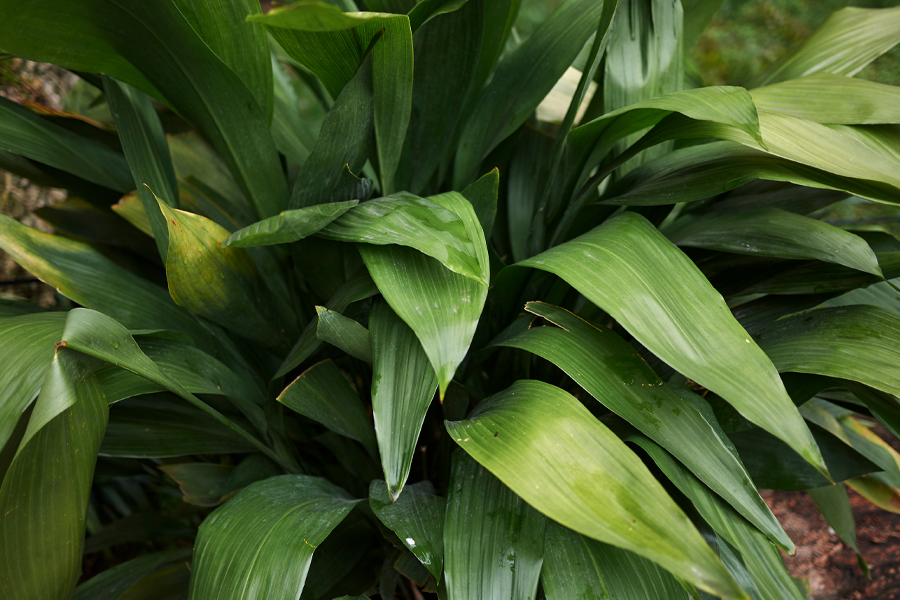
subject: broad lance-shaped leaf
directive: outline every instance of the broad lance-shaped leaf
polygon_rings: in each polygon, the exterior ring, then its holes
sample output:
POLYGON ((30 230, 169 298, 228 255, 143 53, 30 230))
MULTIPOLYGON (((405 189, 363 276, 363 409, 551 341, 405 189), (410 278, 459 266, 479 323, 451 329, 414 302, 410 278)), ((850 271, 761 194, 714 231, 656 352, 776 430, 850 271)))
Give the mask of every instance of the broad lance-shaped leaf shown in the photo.
POLYGON ((221 60, 237 74, 271 120, 273 108, 273 82, 268 37, 263 26, 246 21, 248 16, 262 13, 259 3, 246 0, 215 0, 211 2, 194 2, 190 0, 174 0, 175 4, 200 37, 221 60))
MULTIPOLYGON (((397 500, 407 479, 424 419, 437 387, 437 379, 421 344, 413 332, 385 302, 379 302, 372 307, 369 332, 374 362, 371 393, 373 414, 380 455, 388 492, 391 500, 397 500)), ((441 579, 437 573, 435 579, 441 579)))
POLYGON ((827 470, 813 438, 789 397, 772 363, 734 318, 722 298, 692 262, 644 218, 634 213, 624 213, 586 234, 518 264, 538 268, 556 274, 613 317, 642 344, 678 371, 720 395, 746 417, 783 440, 825 475, 827 470))
POLYGON ((85 519, 97 453, 107 422, 107 406, 102 389, 90 372, 102 363, 61 346, 57 351, 42 387, 42 391, 32 416, 43 416, 39 428, 27 434, 0 487, 0 587, 3 597, 12 600, 67 600, 81 575, 85 519))
POLYGON ((853 76, 876 58, 889 50, 900 41, 900 7, 883 9, 845 8, 834 12, 816 32, 795 49, 755 79, 753 87, 771 84, 786 80, 798 78, 817 73, 828 73, 853 76))
POLYGON ((695 528, 633 452, 575 398, 556 387, 539 381, 518 381, 511 387, 483 403, 477 414, 467 420, 446 423, 448 431, 458 444, 532 506, 554 520, 586 536, 634 552, 659 564, 667 570, 697 587, 724 598, 742 599, 746 597, 695 528))
MULTIPOLYGON (((683 10, 680 0, 621 0, 610 31, 609 44, 604 63, 605 70, 602 80, 602 98, 604 114, 636 104, 638 102, 681 90, 684 85, 683 10)), ((647 151, 629 161, 618 174, 626 172, 649 159, 671 150, 671 144, 647 151)), ((619 154, 640 137, 640 133, 635 133, 617 143, 616 154, 619 154)))
POLYGON ((179 195, 177 182, 163 127, 150 98, 137 89, 103 75, 105 95, 115 122, 120 139, 133 176, 137 193, 147 217, 162 260, 165 262, 168 245, 168 233, 165 219, 158 206, 156 198, 150 190, 154 190, 160 199, 173 208, 179 208, 179 195))
POLYGON ((614 598, 618 600, 688 600, 689 596, 677 579, 654 563, 633 553, 590 539, 551 521, 547 525, 544 541, 544 563, 541 575, 541 581, 548 600, 569 600, 575 598, 614 598))
POLYGON ((795 259, 812 259, 839 264, 878 276, 883 274, 874 253, 865 240, 849 232, 821 221, 773 208, 755 210, 718 216, 681 219, 662 232, 673 242, 680 247, 695 247, 728 252, 795 259))
POLYGON ((176 303, 231 330, 265 347, 284 346, 296 333, 296 321, 291 310, 270 293, 248 251, 241 248, 223 248, 221 242, 229 235, 228 231, 212 221, 199 215, 172 209, 160 200, 159 205, 169 227, 169 249, 166 261, 166 273, 170 294, 176 303))
POLYGON ((738 550, 763 600, 803 600, 783 562, 777 548, 689 472, 660 447, 642 436, 628 438, 645 450, 663 472, 689 500, 714 530, 738 550))
POLYGON ((276 216, 258 222, 239 230, 232 234, 222 242, 222 247, 244 247, 291 243, 309 236, 319 231, 329 223, 357 205, 359 200, 321 204, 303 208, 285 211, 276 216))
MULTIPOLYGON (((70 311, 63 334, 63 341, 66 346, 93 357, 118 366, 146 378, 185 400, 205 413, 289 471, 293 471, 295 467, 255 437, 234 423, 217 411, 184 389, 182 385, 168 376, 151 360, 143 353, 127 329, 117 322, 104 314, 91 310, 78 308, 70 311)), ((34 412, 28 427, 36 419, 34 412)))
MULTIPOLYGON (((390 306, 416 334, 438 377, 440 394, 442 398, 459 365, 466 355, 487 297, 487 286, 450 271, 436 260, 409 248, 360 244, 359 250, 374 281, 390 306)), ((467 237, 475 244, 477 262, 486 278, 490 272, 487 249, 482 228, 468 200, 462 194, 451 192, 432 197, 432 201, 453 212, 463 221, 467 237)))
POLYGON ((471 182, 477 174, 478 165, 487 153, 520 127, 545 97, 575 59, 590 36, 595 33, 603 15, 609 13, 615 0, 567 0, 539 25, 533 34, 501 61, 464 127, 459 143, 454 166, 454 188, 459 189, 471 182))
POLYGON ((451 470, 444 524, 444 580, 449 600, 461 600, 475 598, 500 598, 514 600, 534 600, 543 558, 543 540, 547 519, 482 466, 464 453, 456 451, 451 458, 451 470))
POLYGON ((435 494, 433 486, 430 482, 424 481, 408 486, 401 497, 396 498, 389 494, 384 481, 372 481, 369 490, 369 503, 374 513, 385 526, 395 533, 404 545, 419 559, 436 581, 440 581, 443 565, 443 530, 445 514, 446 499, 435 494))
MULTIPOLYGON (((469 239, 464 222, 456 213, 442 206, 443 198, 438 197, 422 198, 406 193, 371 200, 353 208, 329 223, 318 232, 319 237, 345 242, 355 242, 379 245, 397 244, 414 248, 438 260, 452 271, 466 276, 486 285, 488 281, 479 264, 476 243, 469 239)), ((460 201, 459 206, 466 206, 460 201)))
POLYGON ((372 76, 376 146, 382 189, 386 194, 392 192, 392 181, 398 164, 410 117, 412 103, 413 61, 413 42, 409 16, 380 13, 343 13, 335 7, 319 2, 302 2, 270 10, 267 14, 249 17, 250 21, 262 23, 288 54, 315 74, 333 97, 337 98, 364 60, 368 45, 380 34, 372 50, 372 76))
POLYGON ((102 600, 106 598, 128 598, 135 585, 145 578, 151 576, 158 571, 177 564, 183 565, 190 560, 192 553, 192 548, 183 548, 143 555, 119 564, 96 575, 76 588, 71 600, 102 600))
POLYGON ((209 349, 211 334, 189 311, 176 305, 165 290, 115 263, 87 244, 32 229, 4 215, 0 215, 0 247, 26 270, 58 290, 62 295, 83 306, 100 311, 133 328, 176 329, 190 333, 201 347, 209 349))
POLYGON ((525 309, 553 323, 557 327, 534 327, 517 335, 496 340, 493 344, 518 348, 537 354, 560 367, 595 398, 649 437, 665 447, 698 476, 785 550, 793 552, 794 546, 757 492, 746 470, 733 453, 733 448, 703 400, 695 396, 682 397, 670 386, 663 383, 628 343, 613 332, 591 324, 563 309, 539 302, 529 302, 525 309))
MULTIPOLYGON (((325 308, 332 311, 343 312, 350 304, 378 294, 378 289, 367 272, 363 269, 359 273, 347 280, 328 302, 325 308)), ((306 327, 298 340, 276 373, 273 379, 283 376, 298 366, 311 355, 319 346, 321 342, 317 336, 318 313, 306 327)))
POLYGON ((900 315, 875 306, 846 306, 809 311, 778 320, 761 331, 756 339, 779 371, 811 373, 856 381, 893 395, 900 395, 900 315))
POLYGON ((783 113, 825 124, 875 124, 900 122, 900 88, 851 77, 821 73, 749 91, 759 110, 783 113))
MULTIPOLYGON (((125 157, 100 142, 74 133, 43 118, 6 98, 1 98, 0 103, 0 149, 40 162, 73 174, 99 185, 121 192, 128 192, 134 186, 125 157)), ((2 3, 0 5, 0 15, 4 15, 2 3)))
POLYGON ((839 537, 843 541, 856 552, 859 566, 865 575, 870 578, 869 568, 859 548, 851 503, 845 487, 839 483, 829 486, 807 490, 807 494, 813 499, 817 507, 826 521, 839 537))
POLYGON ((53 312, 29 315, 0 319, 0 381, 4 382, 0 395, 0 450, 7 444, 22 414, 40 390, 44 376, 54 357, 54 344, 61 340, 66 314, 53 312))
POLYGON ((235 466, 212 463, 179 463, 159 466, 159 468, 179 484, 185 502, 199 506, 212 507, 220 504, 251 483, 280 474, 280 471, 276 465, 261 455, 252 454, 235 466))
POLYGON ((365 362, 372 363, 373 355, 368 330, 356 321, 324 307, 316 306, 316 312, 318 318, 316 332, 318 339, 333 345, 354 357, 365 362))
POLYGON ((323 425, 332 431, 359 441, 372 451, 376 446, 374 431, 358 395, 333 361, 326 360, 312 367, 303 373, 278 396, 278 401, 293 410, 323 425))
POLYGON ((260 218, 271 216, 286 208, 287 188, 275 146, 269 133, 266 115, 239 77, 218 58, 171 1, 147 3, 140 0, 91 0, 74 5, 62 0, 54 0, 31 5, 25 10, 10 0, 0 2, 0 36, 5 50, 17 56, 40 62, 50 62, 76 71, 105 73, 158 98, 164 98, 177 112, 199 128, 217 149, 260 218))
POLYGON ((189 596, 190 600, 296 600, 302 592, 314 550, 345 517, 360 500, 354 500, 342 489, 321 478, 302 475, 282 475, 251 484, 203 521, 196 541, 189 596))

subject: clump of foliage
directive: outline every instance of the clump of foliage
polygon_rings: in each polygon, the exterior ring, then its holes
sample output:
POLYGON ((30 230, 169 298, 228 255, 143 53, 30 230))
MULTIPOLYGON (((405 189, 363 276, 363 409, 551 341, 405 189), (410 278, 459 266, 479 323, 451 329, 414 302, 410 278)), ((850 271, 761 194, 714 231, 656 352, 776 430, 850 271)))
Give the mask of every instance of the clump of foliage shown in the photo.
POLYGON ((57 232, 47 235, 0 215, 0 247, 77 307, 51 313, 14 300, 0 304, 0 596, 11 599, 119 598, 284 599, 354 596, 451 599, 706 598, 777 600, 805 597, 778 554, 795 548, 756 489, 808 490, 837 534, 857 547, 845 485, 896 512, 900 460, 871 427, 900 428, 900 248, 896 227, 900 189, 900 90, 853 76, 900 40, 900 9, 838 11, 804 42, 744 87, 685 87, 684 59, 722 0, 567 0, 529 31, 515 29, 519 0, 369 0, 363 6, 302 1, 262 12, 254 0, 0 1, 0 45, 13 56, 61 65, 82 77, 66 113, 0 100, 0 167, 69 191, 69 200, 39 213, 57 232), (559 81, 572 83, 562 109, 550 100, 559 81))

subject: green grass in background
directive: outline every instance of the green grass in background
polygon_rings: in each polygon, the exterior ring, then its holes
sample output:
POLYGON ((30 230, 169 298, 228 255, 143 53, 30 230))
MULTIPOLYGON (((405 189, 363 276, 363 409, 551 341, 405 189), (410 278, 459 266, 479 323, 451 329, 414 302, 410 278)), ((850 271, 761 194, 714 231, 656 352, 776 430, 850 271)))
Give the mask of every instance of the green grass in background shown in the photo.
MULTIPOLYGON (((725 0, 722 7, 690 54, 690 59, 699 71, 706 85, 741 85, 776 61, 792 47, 806 38, 822 24, 832 12, 848 6, 868 8, 885 8, 897 6, 899 0, 725 0)), ((858 76, 882 83, 900 85, 900 45, 861 72, 858 76)))

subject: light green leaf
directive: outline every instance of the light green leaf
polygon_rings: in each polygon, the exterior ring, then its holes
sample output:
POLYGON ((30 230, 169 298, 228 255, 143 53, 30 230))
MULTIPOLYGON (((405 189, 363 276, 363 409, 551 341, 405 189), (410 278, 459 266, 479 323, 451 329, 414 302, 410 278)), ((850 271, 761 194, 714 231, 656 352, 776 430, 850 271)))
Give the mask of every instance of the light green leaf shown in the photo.
POLYGON ((44 376, 54 357, 54 345, 61 340, 66 316, 66 313, 39 313, 0 319, 0 381, 5 382, 0 393, 0 450, 4 447, 10 439, 20 417, 40 390, 44 376))
POLYGON ((40 62, 49 62, 77 71, 105 73, 154 96, 165 98, 180 114, 198 127, 218 150, 260 218, 271 216, 286 208, 287 188, 265 114, 238 76, 213 53, 171 1, 147 3, 140 0, 92 0, 75 5, 59 0, 30 5, 26 11, 10 0, 5 0, 0 6, 0 34, 5 50, 17 56, 40 62))
POLYGON ((335 432, 363 443, 367 448, 374 449, 376 445, 374 432, 365 410, 357 394, 336 365, 330 359, 313 366, 302 374, 278 396, 278 401, 293 410, 321 424, 335 432))
POLYGON ((222 247, 242 247, 259 246, 288 243, 302 239, 319 231, 326 225, 358 204, 358 199, 344 202, 336 202, 311 206, 304 208, 285 211, 276 216, 260 221, 233 233, 222 242, 222 247))
POLYGON ((318 319, 316 333, 318 339, 333 345, 354 357, 365 362, 371 363, 373 359, 372 347, 369 338, 369 333, 367 329, 354 320, 321 306, 317 306, 316 310, 318 319))
POLYGON ((195 2, 191 0, 174 0, 175 4, 199 36, 210 48, 242 81, 271 121, 273 108, 273 82, 268 37, 263 26, 248 22, 246 17, 262 13, 259 3, 252 0, 215 0, 211 2, 195 2))
POLYGON ((807 494, 813 499, 817 507, 837 536, 855 551, 861 570, 869 577, 869 568, 860 551, 857 539, 855 522, 849 497, 845 487, 839 483, 826 487, 807 490, 807 494))
POLYGON ((686 469, 655 443, 641 436, 629 438, 646 451, 663 472, 689 500, 696 509, 715 531, 740 552, 743 561, 751 575, 762 600, 804 600, 794 585, 777 548, 730 507, 714 494, 686 469))
POLYGON ((772 363, 734 318, 720 295, 692 262, 663 236, 644 218, 634 213, 624 213, 584 235, 519 264, 539 268, 556 274, 613 317, 642 344, 676 370, 720 395, 746 417, 782 439, 820 471, 827 472, 815 442, 788 395, 772 363))
POLYGON ((388 493, 388 488, 383 481, 372 481, 369 490, 369 502, 373 511, 385 526, 395 533, 401 541, 421 562, 436 581, 440 581, 443 564, 443 533, 446 499, 435 494, 432 484, 426 480, 406 487, 405 494, 398 498, 388 493))
POLYGON ((759 110, 782 113, 824 124, 875 124, 900 122, 900 87, 881 84, 857 78, 821 73, 787 81, 749 91, 759 110))
POLYGON ((833 13, 818 30, 800 45, 755 79, 753 87, 767 85, 818 73, 828 73, 851 76, 855 75, 876 58, 889 50, 900 41, 900 7, 881 9, 844 8, 833 13))
POLYGON ((577 400, 558 388, 539 381, 520 381, 483 404, 478 413, 469 420, 445 423, 451 436, 470 454, 531 505, 552 519, 586 536, 636 553, 657 563, 674 574, 704 590, 725 598, 741 599, 746 597, 686 516, 675 504, 639 459, 577 400), (560 471, 559 464, 568 466, 560 471))
POLYGON ((280 299, 269 292, 249 252, 242 248, 223 248, 222 243, 229 235, 228 231, 212 221, 199 215, 169 208, 164 202, 158 202, 169 229, 169 249, 166 262, 166 274, 170 293, 175 302, 194 313, 207 318, 265 347, 284 345, 296 334, 296 320, 289 308, 278 303, 280 299))
POLYGON ((115 263, 87 244, 44 233, 26 226, 4 215, 0 215, 0 247, 26 270, 57 289, 62 295, 83 306, 104 312, 131 328, 176 329, 189 332, 200 345, 208 342, 211 334, 190 312, 176 305, 164 290, 115 263))
POLYGON ((569 600, 573 598, 631 600, 688 600, 688 594, 674 577, 654 563, 637 555, 583 536, 554 522, 549 522, 545 533, 544 544, 544 564, 541 576, 541 581, 548 600, 569 600))
MULTIPOLYGON (((372 307, 369 332, 374 361, 371 397, 376 434, 388 493, 393 502, 399 497, 408 476, 424 419, 436 391, 437 381, 432 367, 419 341, 413 332, 386 303, 380 302, 372 307)), ((434 573, 436 581, 441 578, 434 573)))
POLYGON ((478 242, 469 238, 466 223, 452 210, 444 207, 445 198, 454 194, 454 205, 476 217, 472 206, 457 192, 450 192, 437 196, 422 198, 404 193, 368 201, 348 211, 322 228, 318 235, 332 240, 380 245, 394 244, 411 247, 438 260, 452 271, 471 278, 487 286, 489 273, 485 273, 479 263, 478 242))
MULTIPOLYGON (((440 394, 442 398, 458 366, 466 355, 487 297, 487 286, 450 271, 437 261, 405 247, 384 247, 361 244, 359 250, 373 279, 390 306, 410 327, 419 339, 438 377, 440 394)), ((458 193, 447 193, 432 197, 432 201, 453 212, 463 221, 467 235, 475 244, 478 263, 486 277, 490 272, 488 255, 483 230, 468 200, 458 193)))
POLYGON ((366 58, 367 48, 377 36, 383 34, 372 50, 372 83, 376 144, 382 191, 388 193, 392 191, 392 182, 399 160, 411 112, 413 72, 413 44, 409 18, 405 15, 393 15, 385 13, 343 13, 335 7, 313 1, 303 1, 270 10, 267 14, 250 17, 251 21, 262 23, 289 55, 315 74, 333 97, 337 98, 366 58))
POLYGON ((868 244, 860 237, 821 221, 773 208, 755 210, 676 221, 670 228, 664 230, 664 234, 675 244, 682 247, 692 247, 744 254, 796 259, 820 260, 842 265, 878 276, 882 275, 877 259, 868 244))
POLYGON ((299 475, 283 475, 252 484, 204 520, 196 542, 189 597, 193 600, 212 598, 219 600, 296 600, 302 591, 313 552, 359 501, 351 499, 345 491, 321 478, 299 475))
POLYGON ((534 600, 543 558, 543 539, 547 519, 484 468, 464 453, 453 453, 444 528, 444 579, 449 600, 461 600, 473 598, 500 598, 514 600, 534 600))
POLYGON ((568 311, 545 303, 529 302, 525 309, 553 323, 557 327, 534 327, 513 337, 499 340, 494 344, 527 350, 547 359, 561 368, 596 399, 649 437, 665 447, 698 476, 777 543, 788 551, 793 551, 793 545, 754 487, 746 470, 733 453, 733 448, 703 400, 684 391, 684 397, 672 386, 664 384, 629 344, 611 331, 588 323, 568 311))
MULTIPOLYGON (((378 290, 368 273, 364 270, 345 282, 326 305, 326 309, 340 313, 344 311, 350 304, 378 294, 378 290)), ((319 346, 321 342, 317 336, 318 313, 309 323, 273 378, 281 377, 298 366, 311 355, 319 346)))
POLYGON ((535 109, 575 59, 585 43, 596 30, 601 18, 609 8, 608 3, 616 0, 567 0, 544 21, 528 39, 509 54, 498 66, 490 82, 481 94, 480 98, 463 130, 457 150, 453 183, 457 190, 472 182, 478 171, 478 165, 487 154, 521 125, 535 109))
POLYGON ((761 331, 756 337, 760 346, 769 356, 779 371, 811 373, 856 381, 894 395, 900 395, 900 371, 897 367, 900 362, 900 315, 874 306, 849 306, 845 307, 826 308, 805 312, 778 320, 761 331))
POLYGON ((865 288, 856 289, 837 297, 824 301, 823 306, 833 307, 859 305, 873 305, 900 314, 900 294, 894 286, 900 287, 900 279, 876 283, 865 288))
MULTIPOLYGON (((0 98, 0 149, 20 155, 65 171, 102 186, 121 192, 126 192, 135 188, 125 157, 100 142, 81 136, 45 119, 6 98, 0 98)), ((8 49, 6 36, 3 45, 8 49)), ((0 4, 0 16, 4 7, 0 4)))
POLYGON ((604 194, 603 203, 620 205, 665 205, 708 198, 733 189, 757 179, 788 182, 810 187, 843 191, 862 197, 889 202, 898 202, 898 192, 894 186, 870 180, 838 175, 732 142, 722 141, 676 150, 662 157, 647 163, 628 173, 604 194))
POLYGON ((148 220, 161 257, 165 262, 168 245, 168 233, 165 220, 158 206, 154 193, 169 206, 179 208, 179 192, 174 170, 162 125, 149 97, 132 87, 104 75, 104 91, 134 180, 134 184, 148 220))
POLYGON ((89 372, 99 364, 70 349, 60 348, 54 357, 32 417, 40 417, 36 427, 28 432, 0 487, 0 581, 3 597, 12 600, 67 600, 80 577, 85 519, 97 453, 107 422, 107 404, 97 380, 89 372))

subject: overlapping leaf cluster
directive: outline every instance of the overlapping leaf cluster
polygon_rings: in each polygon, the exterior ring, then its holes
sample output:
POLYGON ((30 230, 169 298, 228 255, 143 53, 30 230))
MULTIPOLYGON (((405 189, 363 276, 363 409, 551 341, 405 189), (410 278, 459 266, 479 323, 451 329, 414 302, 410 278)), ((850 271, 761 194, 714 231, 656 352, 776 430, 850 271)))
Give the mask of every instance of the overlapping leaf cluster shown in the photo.
POLYGON ((756 489, 808 490, 837 535, 857 549, 846 485, 888 510, 900 511, 900 457, 871 427, 900 433, 900 89, 853 77, 900 40, 900 9, 839 11, 804 44, 746 88, 686 86, 684 55, 718 7, 716 0, 567 0, 524 40, 515 32, 520 0, 367 0, 364 13, 351 1, 298 1, 263 13, 256 0, 28 0, 0 0, 0 46, 14 56, 57 64, 80 75, 80 89, 107 109, 105 121, 0 101, 0 168, 69 191, 69 200, 38 213, 56 232, 48 235, 0 215, 0 248, 67 299, 69 310, 48 312, 14 299, 0 305, 0 596, 18 600, 111 598, 274 599, 436 595, 442 599, 802 599, 803 585, 789 576, 778 553, 795 549, 756 489), (569 102, 555 104, 567 83, 569 102))

